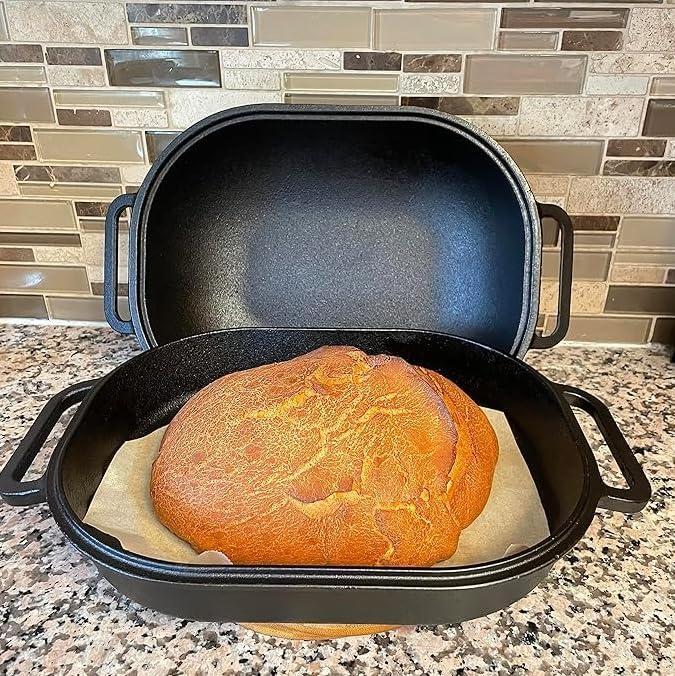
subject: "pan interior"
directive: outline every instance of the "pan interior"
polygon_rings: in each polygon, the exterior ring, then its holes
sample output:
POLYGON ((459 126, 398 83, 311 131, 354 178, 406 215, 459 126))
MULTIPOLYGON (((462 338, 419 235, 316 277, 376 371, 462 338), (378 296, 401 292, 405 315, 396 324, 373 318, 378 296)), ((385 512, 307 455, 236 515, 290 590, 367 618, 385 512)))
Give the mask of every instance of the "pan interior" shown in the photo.
POLYGON ((71 436, 65 439, 60 466, 60 480, 67 501, 79 519, 83 518, 91 500, 115 452, 127 440, 140 437, 167 423, 193 393, 224 374, 294 357, 326 344, 351 344, 372 354, 383 353, 400 355, 411 363, 436 370, 454 381, 481 405, 505 411, 538 490, 552 535, 569 519, 581 501, 587 476, 581 447, 554 392, 544 379, 524 364, 474 343, 444 335, 412 331, 240 329, 196 336, 140 354, 114 371, 94 395, 71 436))
POLYGON ((341 327, 408 328, 441 331, 467 337, 508 352, 515 352, 529 308, 530 224, 528 213, 506 170, 483 144, 462 130, 415 118, 377 119, 335 116, 329 119, 287 117, 251 119, 214 128, 183 149, 148 194, 141 217, 139 304, 153 344, 163 344, 179 338, 228 327, 341 327))

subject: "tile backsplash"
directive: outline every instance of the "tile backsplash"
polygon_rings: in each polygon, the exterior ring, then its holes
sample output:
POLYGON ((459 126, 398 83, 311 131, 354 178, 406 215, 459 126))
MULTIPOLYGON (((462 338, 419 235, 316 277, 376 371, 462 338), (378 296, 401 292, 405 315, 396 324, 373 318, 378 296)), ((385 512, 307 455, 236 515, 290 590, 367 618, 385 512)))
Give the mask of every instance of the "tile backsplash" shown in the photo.
MULTIPOLYGON (((102 321, 103 225, 107 205, 116 195, 136 189, 154 159, 181 130, 214 111, 251 103, 311 103, 421 106, 461 116, 497 139, 520 165, 538 199, 562 205, 573 218, 576 246, 570 339, 636 343, 675 340, 675 0, 581 2, 534 0, 407 0, 260 0, 256 2, 149 2, 0 0, 0 316, 102 321)), ((554 327, 557 296, 558 237, 554 224, 545 221, 540 327, 554 327)), ((118 292, 128 293, 123 275, 118 292)), ((120 265, 126 266, 126 251, 120 251, 120 265)))

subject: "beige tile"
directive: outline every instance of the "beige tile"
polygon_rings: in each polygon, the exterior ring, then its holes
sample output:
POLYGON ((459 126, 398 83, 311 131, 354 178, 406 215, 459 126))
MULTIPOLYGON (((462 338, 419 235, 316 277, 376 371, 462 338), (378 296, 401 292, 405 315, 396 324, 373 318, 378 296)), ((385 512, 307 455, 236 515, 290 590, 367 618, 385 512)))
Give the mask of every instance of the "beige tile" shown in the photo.
POLYGON ((398 88, 398 74, 344 73, 327 73, 323 74, 305 73, 286 73, 284 77, 284 88, 290 91, 310 92, 315 91, 366 92, 396 92, 398 88))
POLYGON ((5 6, 10 33, 13 40, 55 43, 124 44, 128 43, 124 4, 116 2, 81 2, 75 1, 31 2, 19 1, 6 1, 5 6))
POLYGON ((21 195, 38 197, 42 196, 49 197, 101 199, 111 199, 122 193, 120 186, 103 185, 83 185, 63 183, 30 183, 22 182, 19 187, 19 191, 21 195))
POLYGON ((635 251, 626 251, 620 249, 615 255, 615 262, 619 264, 632 264, 648 266, 675 266, 675 248, 668 251, 651 251, 647 250, 635 251))
POLYGON ((146 108, 116 108, 111 111, 112 120, 114 127, 164 128, 168 126, 168 115, 165 110, 146 108))
POLYGON ((632 51, 675 52, 675 9, 647 8, 633 8, 626 40, 626 49, 632 51))
POLYGON ((645 76, 617 75, 589 75, 586 82, 586 92, 589 94, 606 94, 610 95, 623 94, 645 94, 649 83, 649 77, 645 76))
POLYGON ((661 95, 675 95, 675 77, 655 77, 652 83, 651 90, 650 90, 652 94, 661 95))
POLYGON ((623 219, 619 239, 619 246, 623 248, 632 247, 642 247, 675 248, 675 216, 657 217, 650 217, 628 216, 623 219))
POLYGON ((4 41, 9 39, 9 35, 6 18, 4 12, 4 7, 2 2, 0 2, 0 40, 4 41))
POLYGON ((39 154, 44 160, 65 161, 92 161, 120 163, 138 163, 144 161, 143 145, 141 133, 133 131, 111 130, 92 131, 63 129, 56 130, 42 129, 35 129, 34 135, 39 154))
POLYGON ((225 69, 244 69, 281 70, 340 70, 342 63, 341 51, 335 50, 319 50, 235 48, 221 50, 221 62, 225 69))
POLYGON ((565 141, 533 140, 518 140, 516 141, 506 141, 502 144, 506 150, 514 159, 521 169, 527 173, 577 174, 584 175, 594 175, 598 173, 601 165, 604 144, 600 141, 577 141, 569 140, 565 141))
POLYGON ((146 46, 150 45, 165 46, 173 46, 188 45, 187 32, 186 28, 179 27, 147 26, 131 26, 131 36, 133 44, 146 46))
POLYGON ((34 252, 36 261, 42 263, 60 263, 81 264, 84 262, 82 249, 78 247, 35 247, 34 252))
POLYGON ((601 214, 613 213, 622 214, 664 214, 675 213, 675 178, 629 177, 607 177, 572 177, 568 206, 571 213, 601 214))
POLYGON ((287 103, 345 105, 398 105, 399 101, 398 96, 386 95, 333 94, 325 93, 307 94, 295 93, 285 94, 284 101, 287 103))
POLYGON ((561 208, 566 209, 566 197, 564 196, 542 195, 539 199, 540 202, 545 203, 554 204, 561 207, 561 208))
POLYGON ((22 295, 0 294, 0 317, 13 318, 32 318, 43 319, 48 317, 44 299, 42 295, 22 295))
MULTIPOLYGON (((104 232, 105 218, 81 217, 77 219, 83 232, 104 232)), ((128 221, 124 220, 120 220, 120 230, 123 231, 128 230, 128 221)))
POLYGON ((0 91, 0 121, 19 122, 54 122, 54 114, 48 88, 34 87, 27 88, 13 87, 2 87, 0 91))
POLYGON ((77 107, 82 106, 107 107, 122 107, 126 108, 137 107, 163 108, 165 104, 162 92, 154 91, 108 89, 87 91, 77 90, 54 90, 54 97, 56 105, 77 107))
MULTIPOLYGON (((104 234, 86 232, 81 235, 84 262, 89 266, 98 267, 102 267, 104 259, 104 234)), ((120 237, 118 248, 118 264, 120 268, 126 269, 128 264, 128 237, 120 237)), ((99 281, 93 279, 90 281, 99 281)))
POLYGON ((642 98, 634 97, 528 97, 521 100, 519 132, 523 135, 552 136, 631 136, 639 134, 641 116, 643 104, 642 98))
POLYGON ((0 261, 23 262, 30 262, 35 261, 33 250, 28 248, 12 247, 0 247, 0 261))
POLYGON ((0 203, 0 229, 8 230, 25 228, 36 229, 73 229, 77 227, 73 206, 70 202, 60 201, 17 199, 2 199, 0 203))
POLYGON ((279 90, 281 85, 280 74, 276 72, 263 70, 249 69, 237 69, 235 70, 223 70, 221 73, 221 79, 222 87, 226 89, 245 90, 279 90))
POLYGON ((46 82, 45 70, 43 66, 31 65, 26 66, 6 65, 0 65, 0 84, 41 84, 46 82))
POLYGON ((451 94, 460 92, 461 80, 461 75, 452 73, 404 73, 400 75, 401 81, 401 92, 404 94, 451 94))
POLYGON ((496 21, 496 11, 492 9, 432 9, 428 8, 390 9, 374 9, 374 48, 380 50, 397 49, 411 51, 416 50, 420 51, 474 49, 491 49, 496 21))
POLYGON ((504 50, 552 50, 556 48, 559 33, 551 32, 501 31, 499 35, 498 48, 504 50))
POLYGON ((666 267, 646 266, 638 264, 625 264, 617 263, 616 259, 612 266, 610 278, 612 282, 658 284, 662 283, 666 271, 666 267))
POLYGON ((0 245, 33 246, 81 247, 80 235, 73 232, 54 231, 48 232, 39 231, 25 232, 27 231, 16 232, 0 230, 0 245))
POLYGON ((105 318, 102 298, 98 297, 63 297, 47 296, 47 305, 49 309, 49 314, 52 319, 62 320, 77 321, 106 322, 105 318))
MULTIPOLYGON (((571 312, 581 314, 596 314, 603 311, 607 294, 607 283, 600 281, 576 281, 572 282, 571 312)), ((555 313, 557 309, 558 287, 558 281, 543 280, 541 287, 539 313, 555 313)))
POLYGON ((31 263, 29 264, 0 264, 0 286, 3 290, 28 292, 33 291, 46 291, 84 293, 89 293, 89 286, 85 267, 38 265, 31 263))
POLYGON ((6 196, 9 195, 18 195, 18 187, 12 165, 6 164, 0 164, 0 195, 6 196))
MULTIPOLYGON (((91 265, 87 264, 86 269, 89 280, 92 284, 96 283, 103 284, 104 280, 104 267, 101 265, 91 265)), ((127 266, 120 266, 118 269, 118 279, 120 284, 128 282, 128 270, 127 266)))
POLYGON ((614 245, 615 241, 615 237, 614 233, 604 232, 574 232, 574 241, 575 251, 584 248, 594 248, 611 249, 614 245))
POLYGON ((675 54, 662 54, 654 53, 650 54, 610 52, 606 53, 593 53, 589 55, 589 72, 594 73, 609 73, 662 74, 675 73, 675 54))
POLYGON ((123 182, 129 184, 139 184, 142 182, 150 168, 150 165, 127 165, 121 168, 121 171, 123 182))
POLYGON ((527 180, 531 188, 535 195, 555 195, 564 196, 568 194, 570 180, 569 176, 528 174, 527 180))
POLYGON ((233 107, 257 103, 273 103, 282 101, 280 92, 264 91, 243 91, 221 90, 175 89, 167 91, 167 98, 169 105, 171 126, 179 128, 186 127, 216 112, 233 107))
POLYGON ((493 116, 495 115, 461 115, 462 118, 487 134, 500 137, 515 136, 518 132, 518 118, 513 115, 493 116))
POLYGON ((576 55, 547 56, 519 55, 502 55, 470 55, 466 56, 465 92, 484 94, 571 94, 581 93, 586 65, 586 56, 576 55))
MULTIPOLYGON (((606 280, 610 261, 610 253, 606 252, 593 252, 575 251, 573 262, 573 276, 575 280, 606 280)), ((557 279, 559 275, 559 253, 556 251, 544 251, 543 255, 542 270, 542 277, 550 279, 557 279)))
POLYGON ((283 47, 316 47, 365 48, 369 47, 370 37, 370 9, 366 7, 293 7, 289 6, 279 7, 269 7, 260 6, 252 8, 252 44, 258 46, 283 47))
POLYGON ((599 316, 595 317, 589 316, 572 316, 565 340, 572 341, 618 343, 642 343, 646 342, 652 318, 599 316))
POLYGON ((47 66, 47 74, 50 85, 54 87, 101 87, 106 84, 104 68, 97 66, 83 66, 61 65, 55 65, 53 66, 47 66))

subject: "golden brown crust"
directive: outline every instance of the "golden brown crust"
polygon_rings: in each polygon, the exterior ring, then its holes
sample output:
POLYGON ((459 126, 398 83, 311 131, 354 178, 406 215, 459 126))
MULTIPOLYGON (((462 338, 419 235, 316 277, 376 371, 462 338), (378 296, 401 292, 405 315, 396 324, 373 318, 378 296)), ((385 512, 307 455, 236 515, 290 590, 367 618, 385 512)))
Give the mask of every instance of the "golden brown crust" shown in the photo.
POLYGON ((198 550, 220 550, 235 563, 281 564, 425 566, 449 558, 456 549, 459 533, 481 512, 488 498, 497 454, 497 440, 485 415, 465 393, 436 372, 412 366, 398 357, 369 356, 354 347, 324 347, 295 359, 228 375, 205 387, 187 402, 168 427, 152 471, 151 494, 158 517, 171 530, 198 550))

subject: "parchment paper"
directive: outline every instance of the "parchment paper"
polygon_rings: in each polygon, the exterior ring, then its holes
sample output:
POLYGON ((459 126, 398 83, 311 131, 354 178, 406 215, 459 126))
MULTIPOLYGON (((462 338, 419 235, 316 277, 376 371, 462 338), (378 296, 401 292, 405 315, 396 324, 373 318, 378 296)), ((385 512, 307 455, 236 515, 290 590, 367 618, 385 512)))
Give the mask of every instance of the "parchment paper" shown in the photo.
MULTIPOLYGON (((174 562, 205 564, 229 564, 227 557, 218 552, 204 552, 198 555, 189 544, 176 536, 160 523, 154 512, 149 491, 151 467, 158 452, 166 426, 144 437, 124 443, 113 458, 93 498, 84 520, 88 524, 117 538, 125 550, 152 558, 174 562)), ((535 485, 505 416, 502 412, 483 408, 497 435, 500 450, 489 500, 481 515, 461 534, 457 550, 452 558, 438 564, 445 567, 490 561, 501 558, 538 543, 549 535, 546 517, 535 485)))

